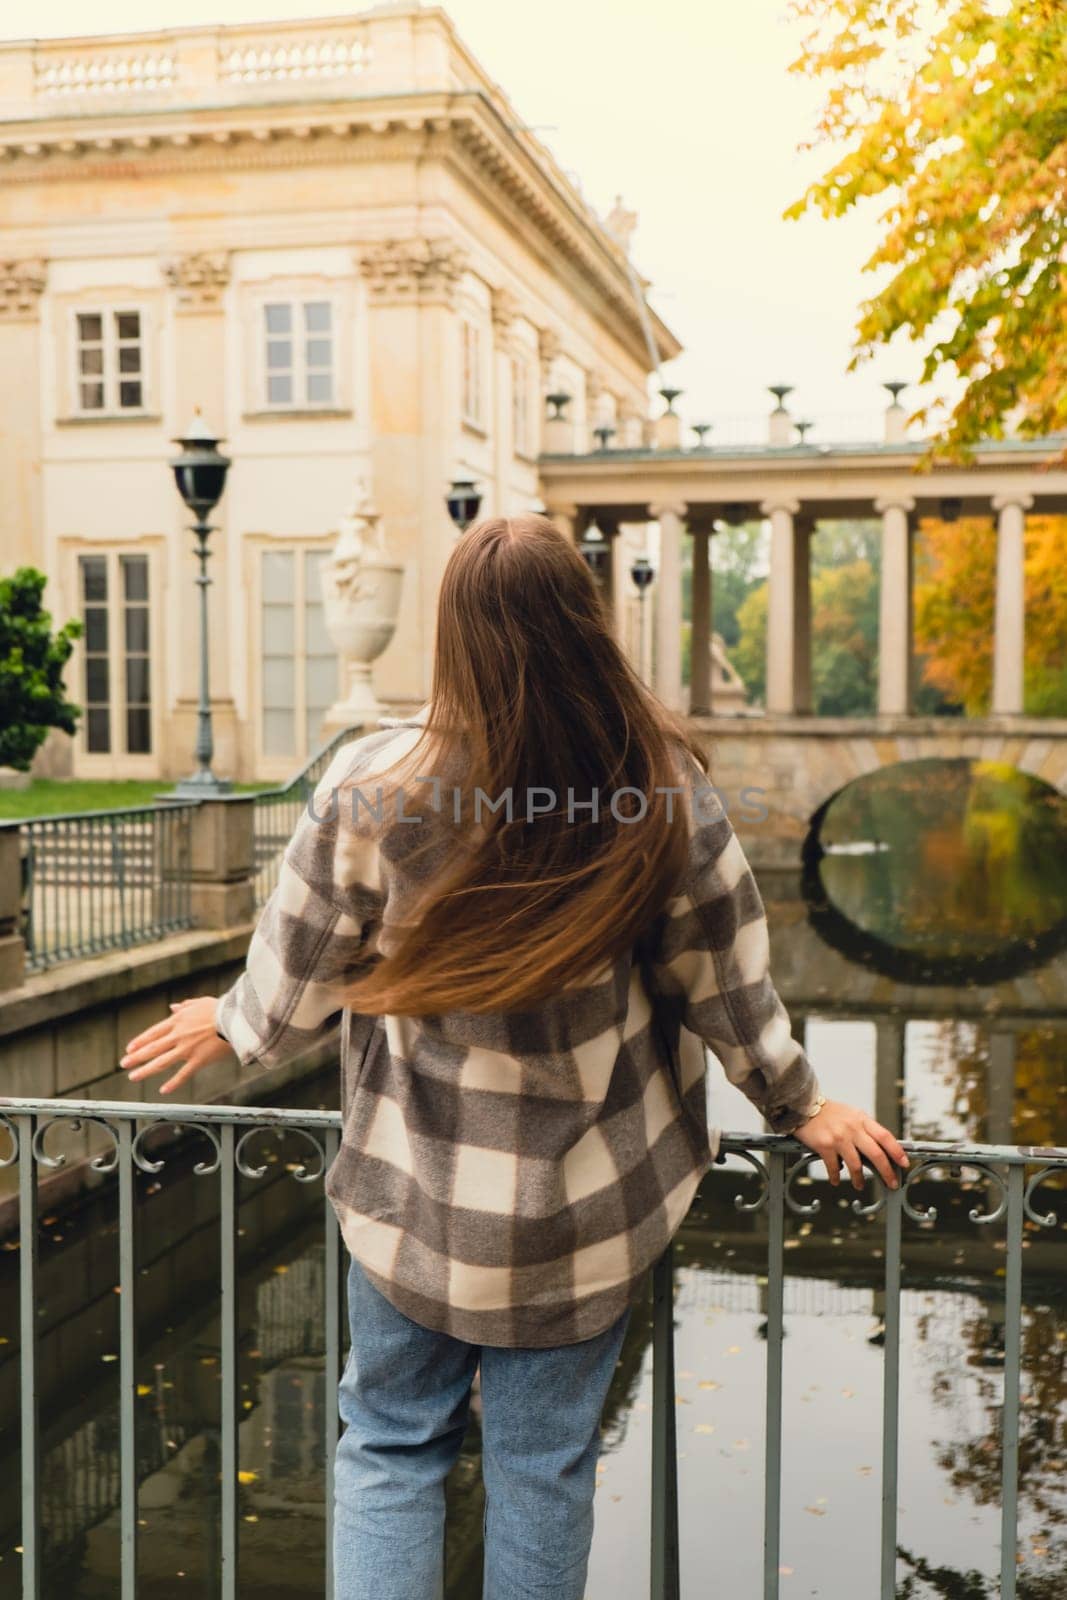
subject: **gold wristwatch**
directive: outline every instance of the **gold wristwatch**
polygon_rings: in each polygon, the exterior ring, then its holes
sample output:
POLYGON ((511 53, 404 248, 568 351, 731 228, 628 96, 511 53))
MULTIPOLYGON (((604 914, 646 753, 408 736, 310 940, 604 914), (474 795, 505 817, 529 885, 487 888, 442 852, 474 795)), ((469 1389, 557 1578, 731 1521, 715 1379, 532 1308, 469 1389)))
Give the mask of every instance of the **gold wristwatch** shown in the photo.
POLYGON ((820 1092, 812 1103, 807 1113, 802 1119, 801 1126, 816 1115, 827 1102, 827 1098, 824 1094, 820 1092))

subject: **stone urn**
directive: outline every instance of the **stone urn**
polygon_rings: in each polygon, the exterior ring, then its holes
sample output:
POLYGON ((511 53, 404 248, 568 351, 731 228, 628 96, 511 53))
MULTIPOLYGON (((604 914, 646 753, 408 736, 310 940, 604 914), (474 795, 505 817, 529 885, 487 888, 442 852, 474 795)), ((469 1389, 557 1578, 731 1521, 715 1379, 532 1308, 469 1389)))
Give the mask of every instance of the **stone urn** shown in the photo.
POLYGON ((403 564, 391 559, 386 551, 378 513, 364 483, 357 479, 350 508, 341 520, 337 541, 329 561, 322 568, 322 584, 326 629, 348 674, 347 692, 327 712, 323 726, 324 738, 346 727, 375 726, 384 709, 375 695, 372 682, 372 665, 385 649, 395 632, 403 580, 403 564))

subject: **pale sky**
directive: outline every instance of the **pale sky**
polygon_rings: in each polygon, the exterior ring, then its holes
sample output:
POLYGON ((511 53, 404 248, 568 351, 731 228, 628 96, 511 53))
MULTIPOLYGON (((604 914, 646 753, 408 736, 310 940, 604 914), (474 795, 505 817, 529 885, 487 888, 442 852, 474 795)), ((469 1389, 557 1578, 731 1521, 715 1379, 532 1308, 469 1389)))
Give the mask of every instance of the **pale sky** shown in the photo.
MULTIPOLYGON (((605 215, 617 193, 640 216, 632 251, 638 269, 653 281, 653 302, 687 349, 666 375, 686 392, 679 408, 689 421, 760 415, 770 407, 764 385, 787 381, 797 386, 790 409, 817 422, 851 413, 875 419, 886 403, 880 379, 913 379, 919 370, 919 352, 907 343, 847 375, 856 308, 872 284, 861 268, 878 239, 878 201, 859 217, 786 223, 780 216, 826 159, 796 153, 812 126, 819 95, 812 85, 786 70, 797 51, 798 29, 786 18, 786 0, 536 0, 449 0, 446 6, 465 41, 565 168, 578 175, 587 199, 605 215)), ((39 37, 174 25, 336 15, 348 9, 320 0, 68 0, 37 0, 31 8, 4 6, 0 37, 25 38, 24 17, 39 37)))

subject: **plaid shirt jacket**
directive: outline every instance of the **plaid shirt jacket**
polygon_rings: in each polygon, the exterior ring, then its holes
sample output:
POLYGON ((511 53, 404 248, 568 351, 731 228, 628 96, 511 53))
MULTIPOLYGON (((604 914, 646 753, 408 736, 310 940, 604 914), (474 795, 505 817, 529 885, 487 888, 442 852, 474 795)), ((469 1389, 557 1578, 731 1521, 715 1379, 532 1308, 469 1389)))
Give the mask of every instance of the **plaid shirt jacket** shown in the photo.
POLYGON ((707 1125, 705 1044, 776 1132, 791 1132, 807 1115, 819 1087, 768 973, 768 930, 757 886, 729 822, 700 771, 686 757, 691 824, 688 870, 642 946, 533 1010, 506 1014, 371 1018, 345 1009, 346 989, 379 949, 433 860, 432 849, 407 862, 414 827, 344 804, 351 784, 372 803, 375 775, 412 749, 421 732, 415 720, 360 739, 339 752, 316 793, 285 853, 278 884, 255 929, 244 974, 219 1002, 218 1027, 245 1066, 269 1067, 293 1057, 341 1019, 343 1136, 325 1183, 348 1249, 391 1303, 420 1324, 477 1345, 548 1346, 575 1343, 604 1331, 638 1295, 644 1274, 672 1237, 718 1149, 720 1130, 707 1125))

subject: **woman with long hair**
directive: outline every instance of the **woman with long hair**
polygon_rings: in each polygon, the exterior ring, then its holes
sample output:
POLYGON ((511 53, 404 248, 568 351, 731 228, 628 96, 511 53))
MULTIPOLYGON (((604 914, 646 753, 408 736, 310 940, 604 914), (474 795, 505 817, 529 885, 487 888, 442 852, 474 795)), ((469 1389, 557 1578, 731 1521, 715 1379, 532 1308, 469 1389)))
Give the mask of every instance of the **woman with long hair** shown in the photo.
POLYGON ((242 1066, 267 1069, 302 1052, 340 1019, 343 1137, 326 1182, 348 1249, 351 1346, 338 1400, 345 1425, 336 1460, 335 1576, 337 1600, 434 1600, 441 1584, 445 1477, 462 1444, 474 1375, 480 1370, 486 1515, 485 1600, 582 1600, 589 1554, 600 1416, 633 1301, 684 1216, 720 1141, 706 1116, 706 1045, 776 1133, 791 1133, 821 1156, 835 1185, 844 1166, 860 1189, 865 1158, 892 1187, 908 1157, 893 1134, 860 1109, 825 1099, 769 976, 767 921, 752 873, 687 731, 634 675, 615 639, 592 576, 575 548, 541 516, 483 520, 458 540, 442 577, 431 697, 422 714, 352 742, 335 759, 291 841, 238 982, 221 998, 190 999, 130 1043, 122 1063, 133 1079, 168 1071, 167 1094, 233 1047, 242 1066))

